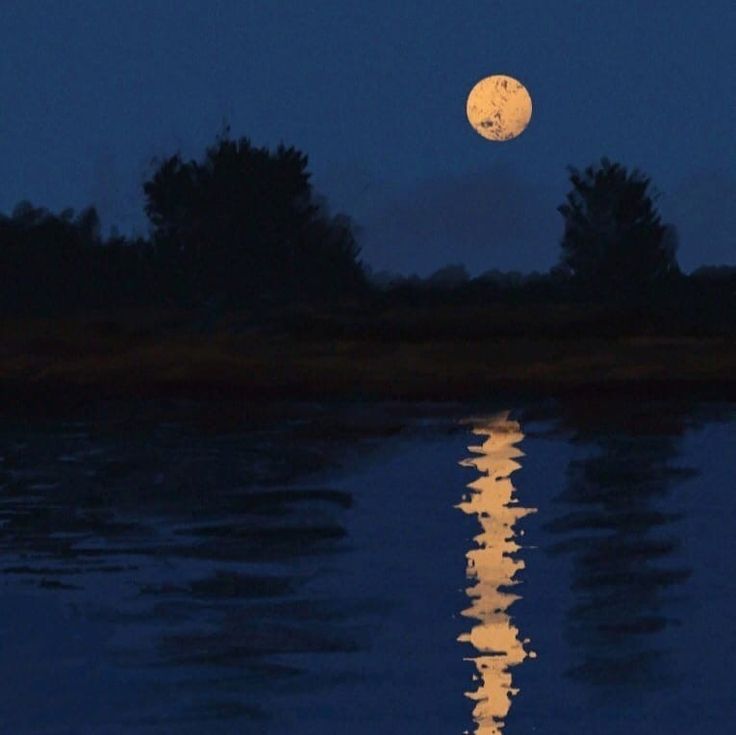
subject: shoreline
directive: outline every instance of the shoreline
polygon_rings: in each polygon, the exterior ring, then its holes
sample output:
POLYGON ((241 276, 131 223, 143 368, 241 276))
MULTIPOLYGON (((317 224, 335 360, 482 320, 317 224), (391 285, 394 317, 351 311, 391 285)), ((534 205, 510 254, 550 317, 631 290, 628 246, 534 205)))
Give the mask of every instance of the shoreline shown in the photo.
POLYGON ((652 398, 695 398, 707 400, 736 400, 736 340, 725 338, 670 338, 644 337, 597 339, 490 338, 469 340, 380 341, 374 340, 301 339, 280 335, 276 337, 193 336, 87 345, 57 342, 49 349, 10 350, 7 342, 0 358, 0 400, 3 410, 78 405, 110 400, 230 401, 256 403, 297 402, 462 402, 490 400, 498 396, 538 398, 624 394, 652 398))

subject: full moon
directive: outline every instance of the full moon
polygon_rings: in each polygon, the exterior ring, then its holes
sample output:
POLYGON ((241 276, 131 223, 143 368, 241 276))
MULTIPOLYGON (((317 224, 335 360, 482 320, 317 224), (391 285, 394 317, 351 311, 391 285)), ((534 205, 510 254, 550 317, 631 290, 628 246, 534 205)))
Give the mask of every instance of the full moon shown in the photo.
POLYGON ((466 109, 468 121, 478 134, 489 140, 502 142, 518 137, 528 126, 532 113, 532 100, 525 86, 514 78, 503 75, 493 75, 480 80, 472 89, 468 96, 466 109))

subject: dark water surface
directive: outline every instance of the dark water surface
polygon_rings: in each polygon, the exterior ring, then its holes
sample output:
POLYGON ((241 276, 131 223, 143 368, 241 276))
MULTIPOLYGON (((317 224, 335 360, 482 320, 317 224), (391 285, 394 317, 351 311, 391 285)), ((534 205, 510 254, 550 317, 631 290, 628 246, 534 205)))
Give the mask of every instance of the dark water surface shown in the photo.
POLYGON ((449 407, 300 409, 256 421, 120 420, 111 415, 75 421, 0 420, 0 732, 21 735, 218 733, 477 733, 484 735, 598 733, 608 735, 728 733, 736 721, 733 664, 736 647, 736 585, 732 571, 736 555, 736 416, 730 406, 591 400, 539 405, 500 405, 488 410, 449 407))

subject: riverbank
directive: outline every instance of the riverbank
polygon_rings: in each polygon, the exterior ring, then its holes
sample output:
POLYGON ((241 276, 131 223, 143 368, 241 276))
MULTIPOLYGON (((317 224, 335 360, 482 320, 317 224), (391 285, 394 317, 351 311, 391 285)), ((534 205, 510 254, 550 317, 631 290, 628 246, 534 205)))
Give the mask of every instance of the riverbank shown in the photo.
POLYGON ((459 401, 485 399, 500 392, 539 395, 610 391, 640 392, 644 394, 727 398, 736 397, 736 339, 729 337, 628 335, 596 337, 588 327, 580 337, 571 329, 513 335, 513 330, 473 329, 457 332, 450 324, 434 332, 384 329, 341 330, 232 328, 232 322, 212 331, 195 331, 163 317, 143 328, 133 322, 103 320, 23 320, 0 324, 0 394, 4 406, 19 402, 57 402, 140 397, 187 399, 235 398, 245 400, 340 400, 459 401))

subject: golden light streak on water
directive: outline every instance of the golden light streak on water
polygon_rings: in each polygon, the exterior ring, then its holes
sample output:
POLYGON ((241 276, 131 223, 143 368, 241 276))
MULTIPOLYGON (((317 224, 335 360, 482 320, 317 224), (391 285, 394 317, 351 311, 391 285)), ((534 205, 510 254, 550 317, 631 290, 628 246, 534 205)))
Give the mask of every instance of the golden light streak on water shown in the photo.
POLYGON ((477 688, 465 694, 474 702, 473 714, 477 735, 500 735, 518 689, 513 687, 512 668, 536 655, 525 647, 530 641, 522 639, 509 614, 509 608, 520 597, 508 589, 518 584, 517 575, 525 566, 517 554, 521 548, 516 527, 518 520, 536 510, 518 505, 510 476, 521 466, 518 460, 524 456, 518 445, 524 437, 519 423, 508 418, 509 412, 481 420, 472 420, 473 433, 485 438, 482 445, 468 447, 476 455, 462 461, 462 465, 476 469, 481 475, 468 485, 469 492, 457 507, 466 513, 477 517, 482 532, 474 538, 475 546, 467 552, 467 576, 472 584, 466 591, 471 605, 462 614, 476 622, 470 630, 457 639, 473 647, 476 653, 467 658, 475 663, 477 688))

